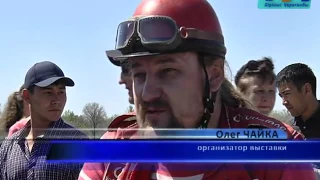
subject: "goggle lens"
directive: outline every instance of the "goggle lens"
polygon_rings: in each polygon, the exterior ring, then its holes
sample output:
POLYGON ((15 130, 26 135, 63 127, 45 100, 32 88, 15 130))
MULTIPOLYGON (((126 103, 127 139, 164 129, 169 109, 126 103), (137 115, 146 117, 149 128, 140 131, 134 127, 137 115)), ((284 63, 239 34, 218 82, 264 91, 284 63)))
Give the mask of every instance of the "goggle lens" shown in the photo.
POLYGON ((118 49, 122 48, 126 46, 129 39, 130 39, 134 32, 135 28, 135 21, 127 21, 120 23, 117 30, 116 43, 116 47, 114 48, 118 49))
POLYGON ((142 19, 139 23, 138 32, 140 36, 141 40, 142 44, 143 43, 166 42, 174 39, 177 31, 177 29, 173 21, 171 21, 165 18, 145 18, 147 19, 142 19))

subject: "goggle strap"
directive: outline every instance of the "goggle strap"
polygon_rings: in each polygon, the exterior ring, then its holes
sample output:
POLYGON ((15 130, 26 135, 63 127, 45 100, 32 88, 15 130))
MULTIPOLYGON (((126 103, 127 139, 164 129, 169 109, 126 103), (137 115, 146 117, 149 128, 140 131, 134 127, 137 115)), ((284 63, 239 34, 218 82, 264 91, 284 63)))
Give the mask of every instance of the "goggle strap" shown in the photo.
POLYGON ((200 126, 201 129, 205 129, 208 128, 208 124, 212 114, 214 110, 214 101, 212 95, 211 97, 209 96, 213 94, 210 93, 210 86, 208 76, 208 74, 206 70, 206 66, 204 60, 204 56, 202 55, 198 55, 199 59, 204 71, 205 75, 205 82, 204 97, 203 101, 204 105, 204 113, 201 119, 200 126))
POLYGON ((193 39, 199 39, 208 40, 217 41, 223 44, 224 44, 224 37, 220 34, 204 31, 193 28, 189 28, 181 27, 179 31, 181 36, 186 39, 192 38, 193 39))

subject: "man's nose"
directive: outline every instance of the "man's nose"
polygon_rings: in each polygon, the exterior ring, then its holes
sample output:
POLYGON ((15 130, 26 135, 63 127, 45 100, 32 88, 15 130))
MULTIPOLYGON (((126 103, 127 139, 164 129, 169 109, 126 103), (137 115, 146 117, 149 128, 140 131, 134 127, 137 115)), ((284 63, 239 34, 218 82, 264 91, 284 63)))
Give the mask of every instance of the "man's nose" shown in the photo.
POLYGON ((58 92, 54 92, 52 98, 52 104, 58 104, 62 101, 61 100, 60 98, 61 98, 58 92))
POLYGON ((265 92, 261 94, 261 98, 263 102, 271 101, 271 100, 275 98, 275 94, 270 92, 265 92))
POLYGON ((262 95, 261 97, 263 102, 266 102, 267 100, 267 96, 266 95, 262 95))
POLYGON ((282 103, 284 106, 288 105, 288 101, 283 98, 282 99, 282 103))
POLYGON ((124 78, 123 73, 121 73, 119 81, 118 80, 119 85, 125 84, 124 83, 124 78))
POLYGON ((266 92, 262 92, 264 93, 261 93, 261 100, 264 102, 268 101, 268 97, 269 98, 267 93, 266 92))
POLYGON ((156 78, 152 77, 148 76, 150 77, 147 77, 144 85, 142 95, 142 99, 147 102, 153 101, 155 99, 159 99, 157 98, 161 97, 161 90, 160 83, 156 78))

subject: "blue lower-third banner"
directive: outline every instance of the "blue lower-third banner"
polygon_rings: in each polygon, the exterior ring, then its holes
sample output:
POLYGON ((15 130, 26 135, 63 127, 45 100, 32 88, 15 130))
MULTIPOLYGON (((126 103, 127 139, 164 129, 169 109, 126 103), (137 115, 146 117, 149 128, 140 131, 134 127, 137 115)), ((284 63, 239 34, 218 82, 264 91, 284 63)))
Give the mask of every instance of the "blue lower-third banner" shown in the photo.
POLYGON ((47 158, 48 162, 320 162, 320 141, 214 141, 194 140, 190 141, 186 140, 87 140, 89 141, 80 140, 68 141, 60 140, 51 142, 51 147, 47 158))

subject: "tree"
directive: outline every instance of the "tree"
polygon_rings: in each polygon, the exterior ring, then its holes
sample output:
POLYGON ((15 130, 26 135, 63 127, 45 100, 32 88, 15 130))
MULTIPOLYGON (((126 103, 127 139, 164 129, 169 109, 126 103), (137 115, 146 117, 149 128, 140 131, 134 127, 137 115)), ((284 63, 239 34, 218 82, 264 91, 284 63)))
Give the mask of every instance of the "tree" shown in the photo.
POLYGON ((134 111, 133 105, 132 107, 131 105, 126 109, 126 113, 129 113, 134 111))
POLYGON ((84 107, 82 116, 84 120, 84 122, 88 124, 88 127, 92 128, 91 132, 92 132, 94 138, 96 138, 96 129, 102 126, 101 125, 105 126, 104 125, 107 120, 107 115, 104 109, 104 107, 95 102, 93 103, 87 103, 84 107))
POLYGON ((73 125, 76 126, 77 122, 77 118, 78 118, 73 111, 69 110, 67 110, 67 112, 66 110, 62 116, 62 119, 67 122, 68 122, 73 125))
POLYGON ((80 114, 80 116, 75 114, 73 111, 69 110, 67 110, 67 112, 66 110, 62 116, 62 119, 68 123, 76 128, 80 129, 82 131, 88 135, 90 135, 90 131, 89 134, 87 129, 89 128, 87 123, 85 123, 84 119, 80 114))
POLYGON ((88 128, 84 122, 83 118, 80 116, 76 115, 73 111, 69 110, 67 110, 67 112, 66 110, 62 116, 62 119, 75 127, 80 128, 88 128))

